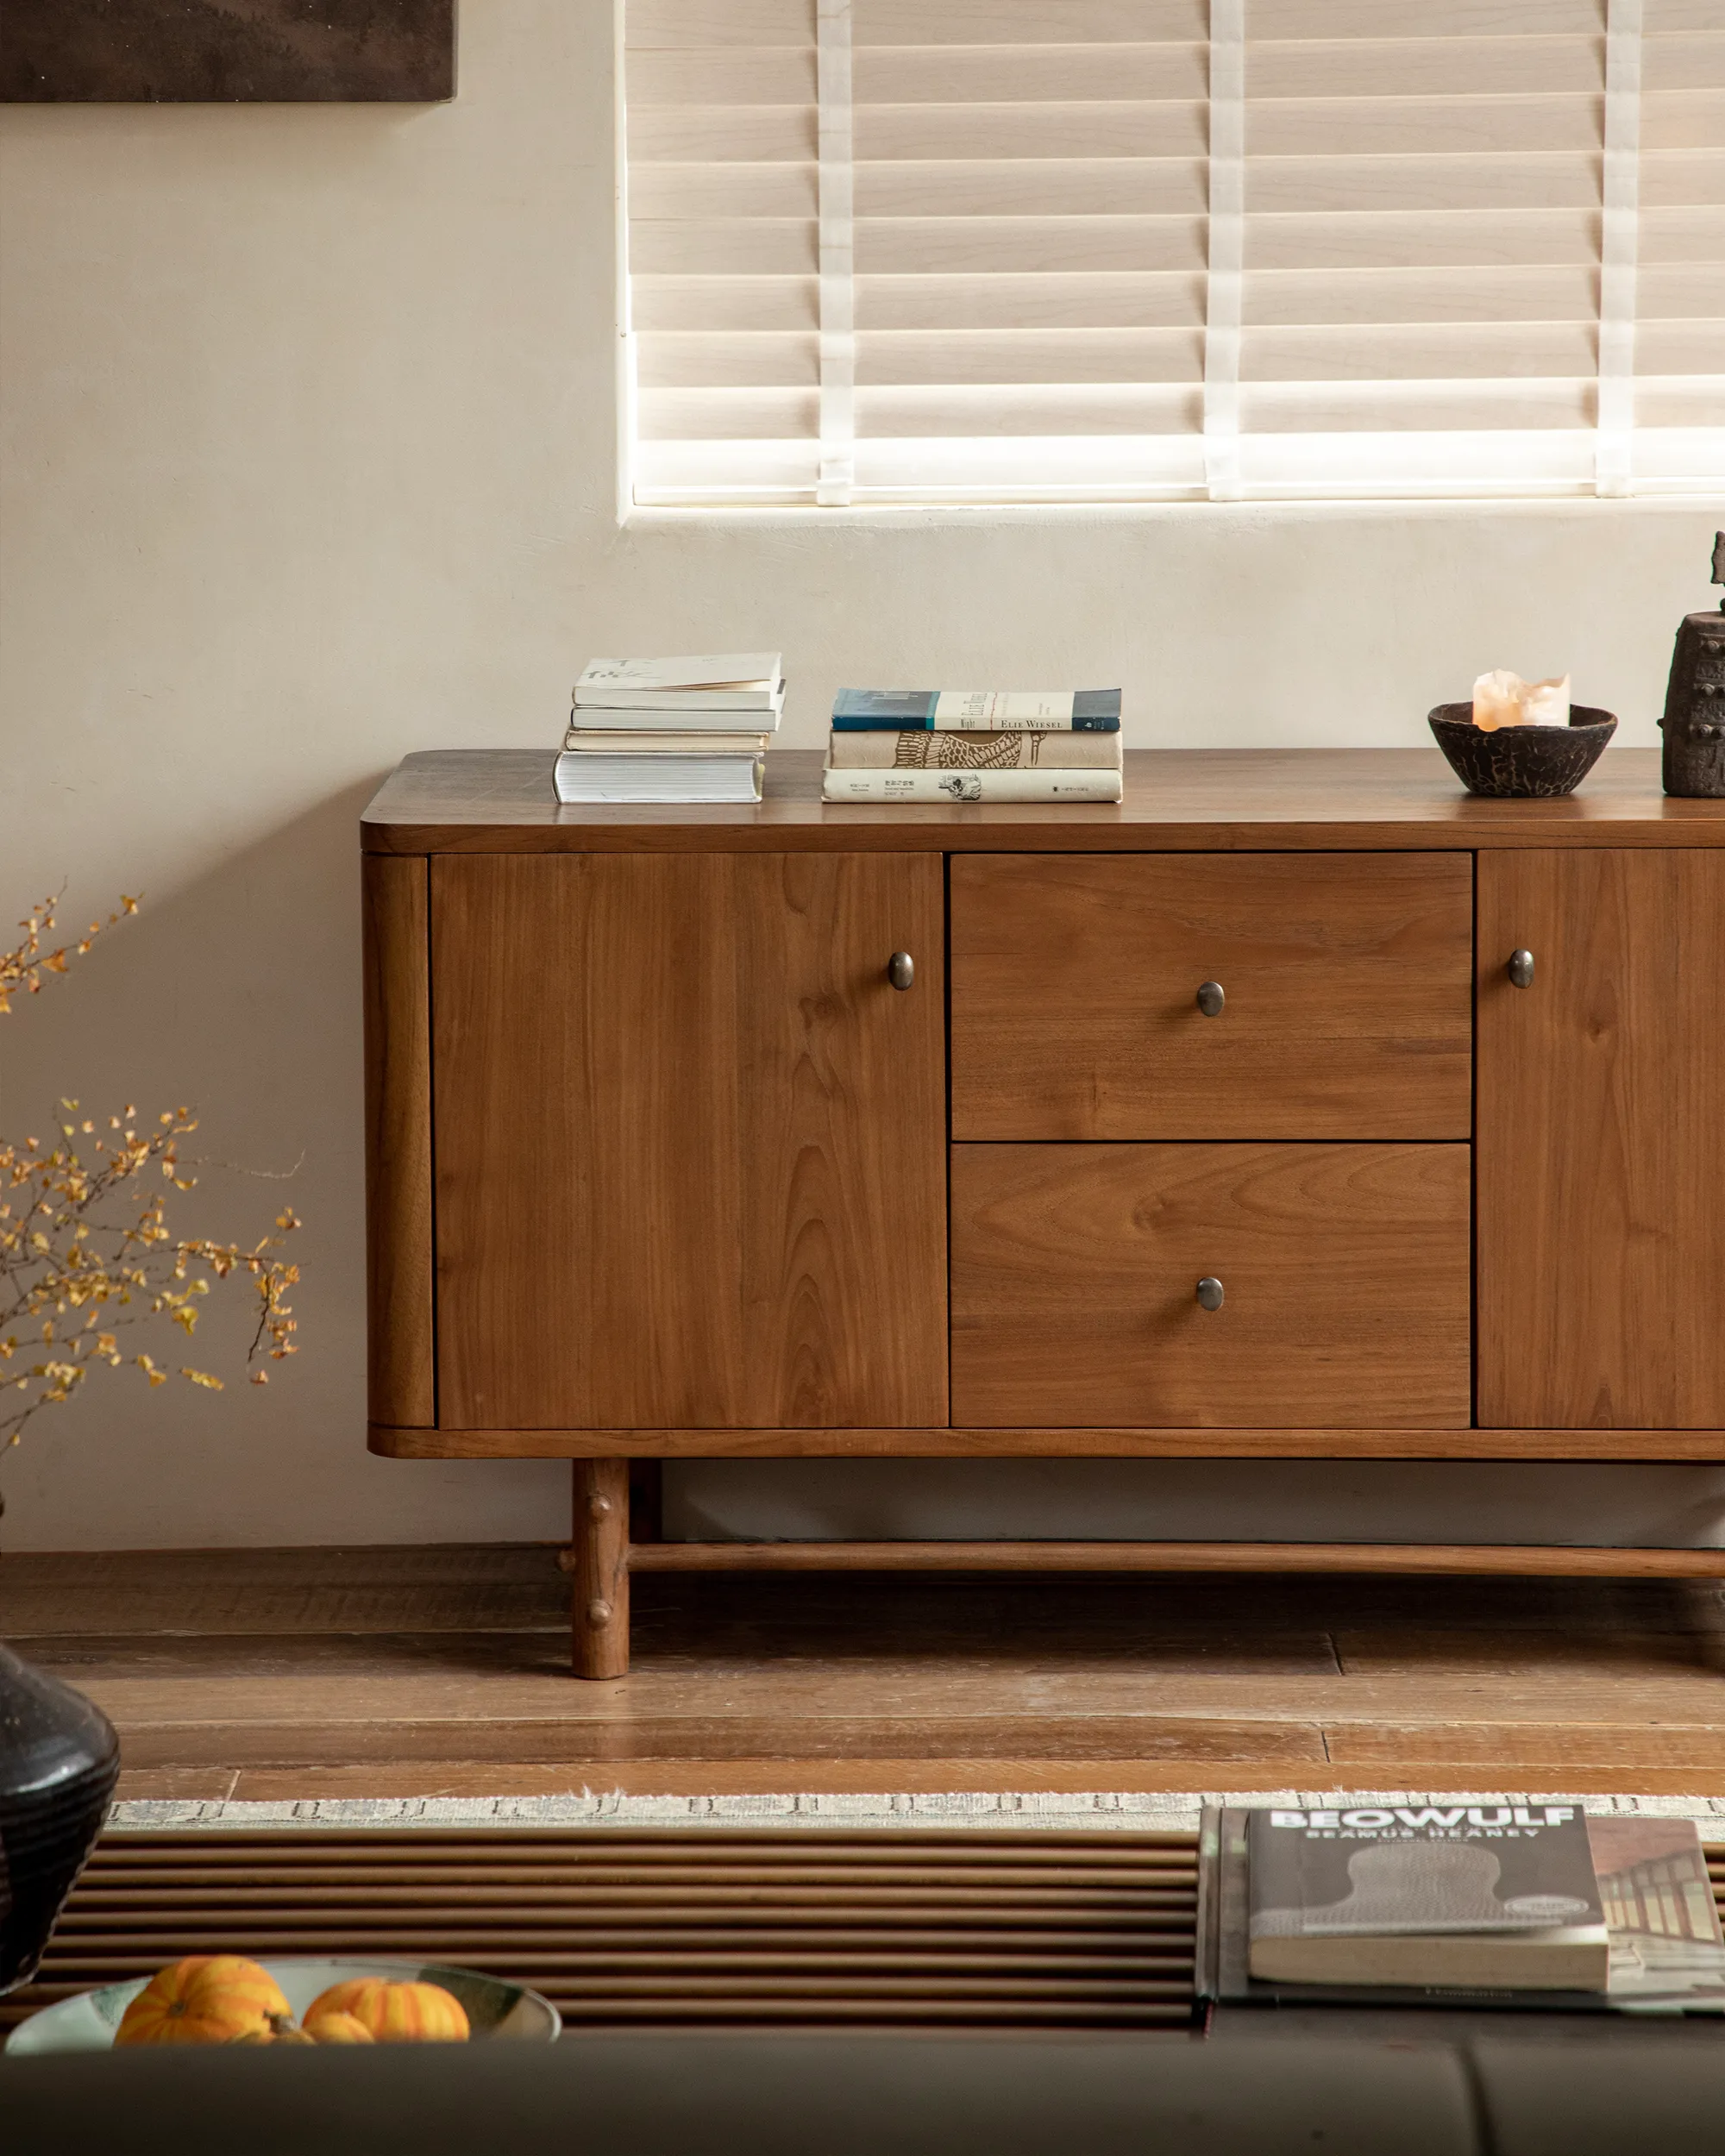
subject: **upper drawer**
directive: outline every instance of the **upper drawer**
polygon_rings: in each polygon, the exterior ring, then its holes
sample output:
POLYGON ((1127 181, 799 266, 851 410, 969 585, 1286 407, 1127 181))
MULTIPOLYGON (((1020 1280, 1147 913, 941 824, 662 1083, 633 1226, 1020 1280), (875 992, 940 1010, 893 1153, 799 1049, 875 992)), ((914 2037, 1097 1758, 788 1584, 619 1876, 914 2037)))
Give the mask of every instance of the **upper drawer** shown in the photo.
POLYGON ((1461 1139, 1471 1133, 1471 859, 1465 854, 1082 856, 960 855, 950 861, 951 1108, 954 1139, 1461 1139), (1197 993, 1204 983, 1220 984, 1221 1010, 1206 1016, 1197 993))

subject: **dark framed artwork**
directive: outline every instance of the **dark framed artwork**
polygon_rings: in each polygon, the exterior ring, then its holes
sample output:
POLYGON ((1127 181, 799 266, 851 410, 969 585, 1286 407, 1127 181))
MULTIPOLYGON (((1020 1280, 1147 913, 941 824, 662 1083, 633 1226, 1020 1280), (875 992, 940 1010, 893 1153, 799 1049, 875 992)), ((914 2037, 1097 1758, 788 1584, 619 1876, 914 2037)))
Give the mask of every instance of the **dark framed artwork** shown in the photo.
POLYGON ((433 102, 455 95, 455 0, 0 0, 0 102, 433 102))

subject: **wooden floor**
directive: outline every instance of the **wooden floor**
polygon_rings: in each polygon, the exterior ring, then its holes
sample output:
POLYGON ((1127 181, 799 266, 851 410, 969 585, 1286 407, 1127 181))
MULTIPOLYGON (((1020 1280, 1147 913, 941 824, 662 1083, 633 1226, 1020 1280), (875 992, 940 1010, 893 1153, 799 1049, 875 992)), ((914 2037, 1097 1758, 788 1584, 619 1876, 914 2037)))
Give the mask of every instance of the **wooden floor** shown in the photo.
POLYGON ((656 1576, 637 1582, 636 1662, 627 1678, 584 1684, 567 1675, 567 1589, 549 1547, 6 1556, 0 1563, 0 1636, 94 1696, 122 1731, 125 1796, 259 1797, 532 1794, 586 1789, 644 1793, 1443 1787, 1725 1795, 1725 1593, 1703 1583, 1259 1578, 1059 1581, 656 1576))

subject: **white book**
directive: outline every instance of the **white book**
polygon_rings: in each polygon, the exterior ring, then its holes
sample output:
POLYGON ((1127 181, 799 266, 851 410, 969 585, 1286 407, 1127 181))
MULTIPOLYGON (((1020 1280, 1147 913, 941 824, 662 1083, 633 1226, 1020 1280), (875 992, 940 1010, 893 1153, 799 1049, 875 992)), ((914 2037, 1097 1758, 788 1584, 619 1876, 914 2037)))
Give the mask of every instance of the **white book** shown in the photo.
POLYGON ((778 652, 757 652, 651 658, 600 658, 588 661, 574 689, 574 705, 613 709, 766 711, 781 709, 783 698, 782 659, 778 652))
POLYGON ((913 729, 899 731, 832 731, 826 761, 834 769, 914 770, 1051 770, 1063 773, 1122 768, 1122 736, 1117 732, 992 731, 987 734, 913 729))
POLYGON ((986 803, 1119 803, 1122 798, 1122 773, 1110 769, 1065 770, 1042 768, 974 770, 836 768, 829 765, 823 773, 822 797, 826 802, 986 803))
POLYGON ((745 729, 766 733, 777 730, 783 703, 781 684, 778 700, 762 708, 743 708, 720 701, 687 702, 674 706, 603 706, 577 704, 572 711, 570 724, 576 729, 638 735, 676 731, 733 733, 745 729))
POLYGON ((611 757, 581 755, 565 752, 557 757, 553 780, 558 801, 564 804, 642 803, 754 803, 761 799, 764 758, 737 756, 638 757, 626 754, 611 757))
POLYGON ((590 730, 572 724, 564 738, 564 752, 584 756, 630 757, 685 756, 759 756, 765 753, 771 737, 766 731, 712 731, 692 730, 663 732, 632 730, 624 736, 616 730, 590 730))

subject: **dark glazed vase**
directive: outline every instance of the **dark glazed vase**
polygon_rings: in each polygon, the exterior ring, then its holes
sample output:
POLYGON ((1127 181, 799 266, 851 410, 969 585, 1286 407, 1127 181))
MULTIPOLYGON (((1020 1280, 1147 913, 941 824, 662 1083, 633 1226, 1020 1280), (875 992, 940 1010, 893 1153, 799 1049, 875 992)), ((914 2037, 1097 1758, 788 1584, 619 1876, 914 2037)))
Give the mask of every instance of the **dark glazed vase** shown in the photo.
POLYGON ((83 1695, 0 1646, 0 1995, 28 1980, 37 1966, 49 1933, 100 1831, 120 1767, 118 1739, 105 1716, 83 1695))

